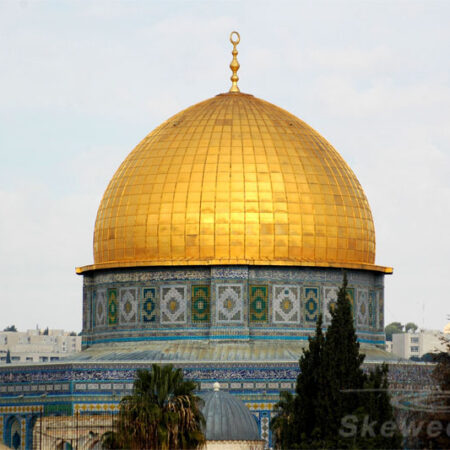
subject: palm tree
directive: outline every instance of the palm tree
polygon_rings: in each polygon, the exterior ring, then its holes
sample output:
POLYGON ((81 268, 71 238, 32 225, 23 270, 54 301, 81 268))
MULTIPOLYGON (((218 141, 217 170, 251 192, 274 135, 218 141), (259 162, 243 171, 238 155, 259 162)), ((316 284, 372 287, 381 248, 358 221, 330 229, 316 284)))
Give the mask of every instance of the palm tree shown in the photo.
POLYGON ((165 450, 175 448, 185 449, 198 448, 204 445, 205 439, 203 432, 205 421, 200 410, 201 399, 193 393, 197 385, 191 381, 184 381, 182 369, 174 369, 172 365, 161 366, 154 364, 151 371, 145 370, 138 370, 132 394, 123 398, 120 404, 120 408, 114 431, 105 435, 103 445, 108 448, 144 449, 148 448, 165 450))
POLYGON ((289 391, 280 391, 280 400, 275 406, 274 410, 277 414, 272 420, 270 425, 272 432, 273 440, 276 448, 287 448, 291 447, 292 442, 295 442, 295 436, 297 431, 295 425, 296 416, 295 415, 295 397, 289 391))

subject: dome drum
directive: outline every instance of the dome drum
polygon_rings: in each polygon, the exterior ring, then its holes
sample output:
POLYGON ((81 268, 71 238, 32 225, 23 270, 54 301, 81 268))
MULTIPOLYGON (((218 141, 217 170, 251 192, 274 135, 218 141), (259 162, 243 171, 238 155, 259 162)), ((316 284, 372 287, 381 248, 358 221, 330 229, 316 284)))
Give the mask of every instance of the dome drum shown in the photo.
POLYGON ((192 340, 224 341, 291 340, 305 341, 313 333, 318 314, 323 313, 326 326, 330 319, 329 307, 333 305, 342 279, 342 268, 350 274, 348 294, 353 305, 356 329, 361 342, 378 345, 384 342, 383 305, 383 275, 392 272, 392 268, 375 265, 375 230, 368 201, 356 177, 339 153, 318 133, 304 122, 281 108, 247 94, 234 91, 201 102, 173 116, 144 138, 122 163, 106 189, 97 214, 94 236, 94 264, 76 269, 84 278, 84 296, 83 333, 85 346, 112 342, 192 340))
MULTIPOLYGON (((113 269, 92 271, 84 275, 83 326, 83 346, 116 342, 153 341, 258 341, 265 340, 304 341, 314 333, 319 312, 324 315, 325 327, 330 321, 329 309, 336 300, 338 289, 342 282, 342 270, 326 268, 283 267, 265 266, 187 266, 183 267, 156 267, 125 269, 113 269)), ((384 343, 383 316, 383 274, 375 271, 348 270, 349 285, 348 294, 354 308, 355 324, 360 342, 370 344, 380 344, 384 343)))

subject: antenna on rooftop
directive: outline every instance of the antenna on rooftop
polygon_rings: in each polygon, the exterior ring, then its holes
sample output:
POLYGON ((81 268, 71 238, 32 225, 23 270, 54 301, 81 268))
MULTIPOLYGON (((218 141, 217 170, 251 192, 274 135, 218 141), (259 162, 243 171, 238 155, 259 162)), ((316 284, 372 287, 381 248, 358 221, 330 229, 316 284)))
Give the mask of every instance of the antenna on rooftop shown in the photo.
POLYGON ((425 303, 422 299, 422 329, 425 330, 425 303))

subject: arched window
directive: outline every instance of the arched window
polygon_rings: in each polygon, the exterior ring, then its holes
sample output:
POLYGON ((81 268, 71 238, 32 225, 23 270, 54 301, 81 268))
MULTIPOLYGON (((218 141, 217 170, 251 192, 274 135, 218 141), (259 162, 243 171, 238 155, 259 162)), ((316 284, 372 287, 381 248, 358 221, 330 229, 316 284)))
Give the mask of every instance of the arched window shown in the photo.
POLYGON ((21 448, 22 439, 21 430, 21 425, 19 419, 16 417, 10 417, 6 424, 6 444, 12 448, 17 449, 21 448))

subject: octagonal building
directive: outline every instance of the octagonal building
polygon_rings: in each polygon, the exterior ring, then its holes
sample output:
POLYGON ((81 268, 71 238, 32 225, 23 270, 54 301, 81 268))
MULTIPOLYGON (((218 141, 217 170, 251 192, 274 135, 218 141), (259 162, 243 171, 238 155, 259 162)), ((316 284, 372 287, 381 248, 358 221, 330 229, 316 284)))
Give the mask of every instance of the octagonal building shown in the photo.
POLYGON ((281 390, 294 390, 300 356, 315 328, 319 314, 323 313, 325 329, 330 324, 330 311, 346 270, 348 278, 348 294, 353 306, 354 322, 366 366, 394 358, 384 351, 384 276, 393 269, 375 264, 375 231, 369 203, 355 174, 329 142, 303 121, 279 107, 238 90, 236 45, 240 39, 233 39, 232 89, 177 113, 146 136, 127 157, 110 180, 98 210, 93 241, 94 263, 76 269, 83 277, 83 351, 61 361, 0 367, 0 434, 6 444, 18 448, 59 448, 66 442, 94 446, 112 423, 122 396, 130 393, 137 368, 151 368, 152 363, 171 363, 183 369, 186 378, 198 381, 200 391, 209 391, 217 381, 222 389, 240 398, 256 418, 260 437, 270 444, 269 424, 281 390))
POLYGON ((375 265, 375 231, 369 203, 357 178, 338 152, 314 129, 283 109, 247 94, 233 90, 197 104, 173 116, 145 137, 128 156, 111 179, 99 207, 94 231, 94 264, 76 269, 84 278, 83 323, 83 345, 96 353, 122 350, 129 344, 163 352, 171 359, 184 358, 183 353, 198 348, 207 358, 257 360, 270 354, 277 356, 304 341, 314 330, 318 314, 323 313, 325 326, 330 322, 329 308, 335 300, 344 268, 349 278, 348 293, 353 305, 357 333, 361 344, 380 345, 384 343, 383 308, 383 277, 393 269, 375 265), (229 354, 218 351, 217 343, 227 343, 229 354))

